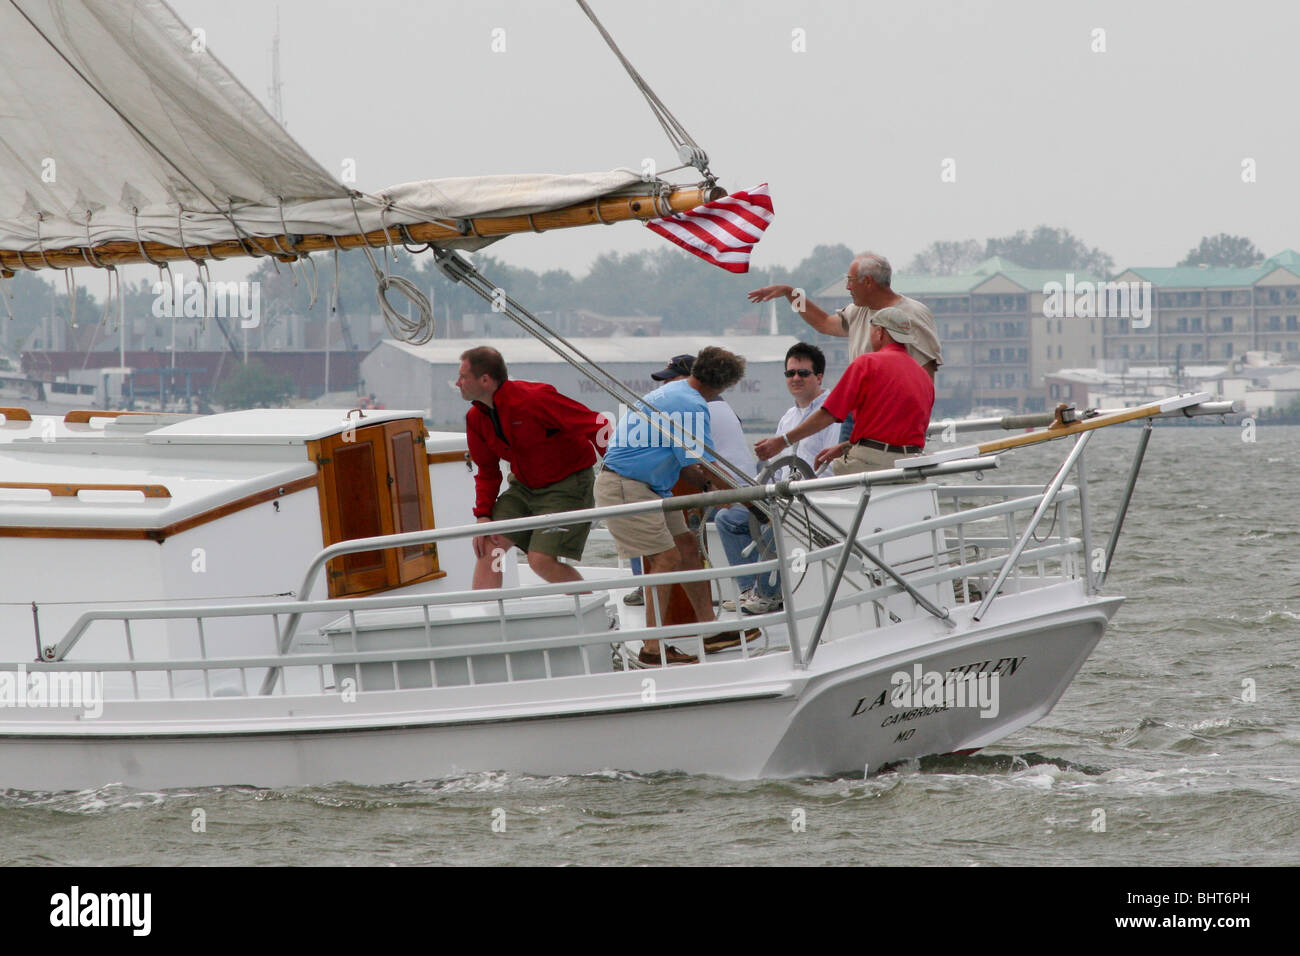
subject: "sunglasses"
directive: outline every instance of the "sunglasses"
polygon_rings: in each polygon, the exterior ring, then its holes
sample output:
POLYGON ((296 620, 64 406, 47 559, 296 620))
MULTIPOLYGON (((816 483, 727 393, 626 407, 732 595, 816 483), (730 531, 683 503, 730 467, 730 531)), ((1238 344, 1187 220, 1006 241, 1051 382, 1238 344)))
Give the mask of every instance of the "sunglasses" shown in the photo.
POLYGON ((815 373, 809 369, 787 369, 784 374, 786 378, 792 378, 797 375, 801 378, 807 378, 815 373))

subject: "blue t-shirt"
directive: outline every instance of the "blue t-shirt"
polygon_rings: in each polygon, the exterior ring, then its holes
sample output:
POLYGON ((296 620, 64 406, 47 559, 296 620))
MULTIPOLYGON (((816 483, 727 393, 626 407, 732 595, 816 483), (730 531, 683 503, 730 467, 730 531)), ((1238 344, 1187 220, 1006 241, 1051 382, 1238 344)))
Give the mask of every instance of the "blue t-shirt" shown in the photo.
POLYGON ((683 379, 668 383, 646 395, 644 400, 657 408, 662 414, 648 413, 659 427, 652 426, 643 413, 644 405, 640 401, 620 418, 604 458, 606 466, 622 476, 643 482, 662 497, 668 497, 683 467, 696 462, 715 460, 703 447, 713 444, 708 405, 703 396, 683 379))

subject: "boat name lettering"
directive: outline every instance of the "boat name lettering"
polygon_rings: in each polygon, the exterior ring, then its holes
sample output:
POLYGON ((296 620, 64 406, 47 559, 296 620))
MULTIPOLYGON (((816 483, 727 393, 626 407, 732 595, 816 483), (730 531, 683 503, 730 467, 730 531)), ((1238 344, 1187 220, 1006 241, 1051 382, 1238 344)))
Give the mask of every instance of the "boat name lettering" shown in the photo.
POLYGON ((927 707, 941 705, 947 708, 979 708, 981 717, 987 718, 996 717, 1000 709, 999 694, 1001 676, 998 670, 977 672, 949 671, 945 674, 937 671, 923 671, 920 663, 914 665, 912 674, 900 670, 891 676, 892 685, 891 702, 895 708, 927 707))
POLYGON ((911 709, 890 715, 881 724, 882 728, 888 726, 920 718, 949 710, 948 706, 940 704, 932 706, 911 709))
POLYGON ((857 700, 850 718, 857 717, 889 702, 895 707, 922 705, 921 710, 943 703, 945 709, 955 706, 979 706, 986 716, 997 716, 997 707, 992 705, 1001 678, 1013 676, 1027 660, 1027 656, 983 660, 951 668, 942 674, 935 672, 923 673, 919 663, 914 666, 911 678, 903 671, 893 674, 891 685, 874 696, 863 696, 857 700))

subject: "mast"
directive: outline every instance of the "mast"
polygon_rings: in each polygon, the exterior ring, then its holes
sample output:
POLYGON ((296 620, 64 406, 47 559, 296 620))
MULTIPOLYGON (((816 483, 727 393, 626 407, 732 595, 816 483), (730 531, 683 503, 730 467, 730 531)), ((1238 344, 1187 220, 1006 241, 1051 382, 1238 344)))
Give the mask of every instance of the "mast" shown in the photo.
POLYGON ((269 89, 273 118, 283 127, 287 128, 284 116, 282 100, 282 86, 279 53, 280 30, 279 25, 279 9, 277 4, 276 11, 275 31, 272 40, 272 77, 269 89))

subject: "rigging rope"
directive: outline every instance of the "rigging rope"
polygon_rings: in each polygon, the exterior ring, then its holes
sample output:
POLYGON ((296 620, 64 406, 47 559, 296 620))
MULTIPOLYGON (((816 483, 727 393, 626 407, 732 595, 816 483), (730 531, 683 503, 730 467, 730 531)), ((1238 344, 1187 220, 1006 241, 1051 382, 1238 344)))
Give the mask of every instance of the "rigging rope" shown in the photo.
POLYGON ((65 290, 69 300, 69 321, 73 329, 77 329, 76 314, 76 309, 77 289, 74 276, 74 271, 71 267, 65 270, 65 290))
POLYGON ((91 338, 84 355, 82 370, 87 368, 90 356, 98 337, 100 330, 104 328, 113 309, 114 293, 114 278, 117 278, 118 295, 121 295, 121 278, 114 265, 101 266, 106 270, 107 284, 104 313, 92 331, 91 338))
MULTIPOLYGON (((416 345, 426 344, 433 339, 435 332, 435 321, 432 308, 427 298, 415 283, 405 277, 393 275, 380 269, 373 253, 371 245, 362 227, 356 205, 356 195, 351 197, 355 221, 364 243, 361 247, 368 260, 377 282, 376 300, 383 315, 388 329, 394 338, 416 345), (389 289, 394 289, 414 305, 418 313, 418 318, 412 319, 396 311, 385 297, 389 289)), ((337 294, 337 262, 336 258, 336 298, 337 294)), ((381 249, 388 250, 389 245, 382 245, 381 249)), ((385 226, 385 236, 390 238, 385 226)))
POLYGON ((707 155, 655 93, 619 48, 611 36, 601 23, 585 0, 576 0, 579 6, 594 25, 645 99, 674 147, 681 162, 696 167, 712 185, 716 178, 709 172, 707 155))
POLYGON ((13 280, 8 278, 2 273, 0 273, 0 299, 3 299, 5 305, 9 320, 13 321, 15 317, 13 311, 13 293, 8 287, 8 283, 13 280))
MULTIPOLYGON (((636 411, 672 445, 682 443, 682 435, 673 436, 663 422, 669 421, 660 410, 630 389, 601 366, 498 287, 492 285, 471 263, 457 253, 435 248, 436 263, 448 278, 463 283, 499 311, 589 379, 599 388, 631 411, 636 411)), ((737 487, 750 487, 756 484, 753 478, 717 452, 712 446, 706 444, 701 447, 715 458, 714 462, 700 462, 706 470, 737 487)))

